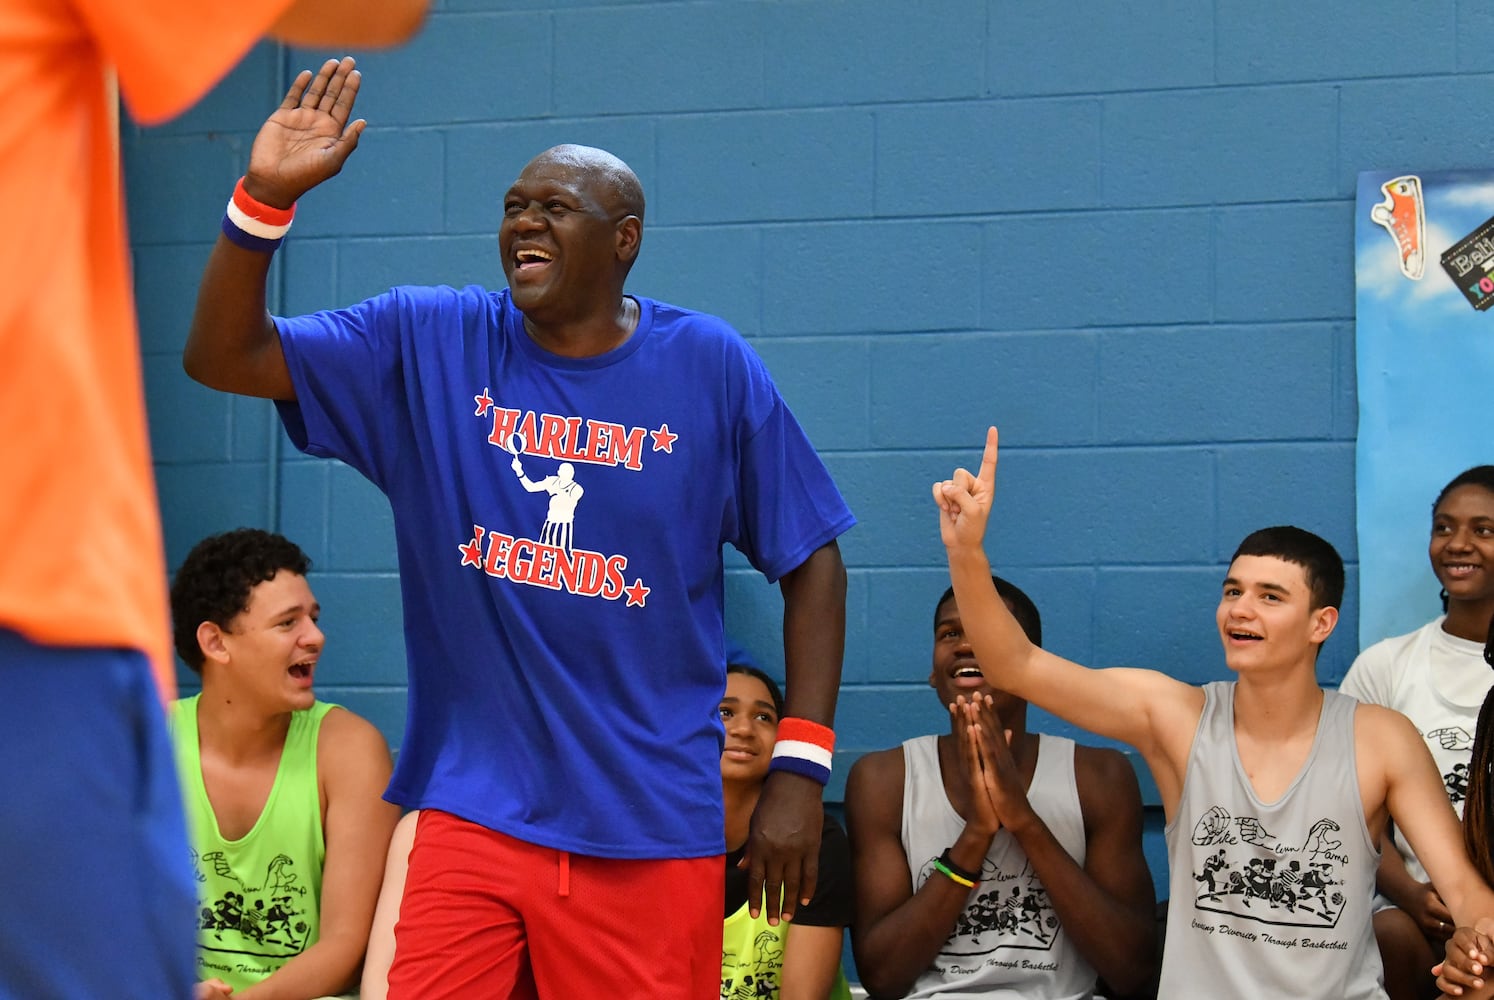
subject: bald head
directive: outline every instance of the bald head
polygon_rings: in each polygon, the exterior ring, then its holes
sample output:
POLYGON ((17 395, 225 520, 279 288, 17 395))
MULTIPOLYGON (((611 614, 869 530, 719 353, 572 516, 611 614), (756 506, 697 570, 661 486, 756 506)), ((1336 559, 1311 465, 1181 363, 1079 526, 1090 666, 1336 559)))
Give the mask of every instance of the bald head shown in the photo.
POLYGON ((617 215, 634 215, 643 220, 645 203, 642 187, 636 175, 624 161, 610 152, 599 148, 574 144, 561 144, 553 147, 536 156, 524 170, 543 163, 562 165, 586 177, 598 197, 603 199, 611 210, 617 215))

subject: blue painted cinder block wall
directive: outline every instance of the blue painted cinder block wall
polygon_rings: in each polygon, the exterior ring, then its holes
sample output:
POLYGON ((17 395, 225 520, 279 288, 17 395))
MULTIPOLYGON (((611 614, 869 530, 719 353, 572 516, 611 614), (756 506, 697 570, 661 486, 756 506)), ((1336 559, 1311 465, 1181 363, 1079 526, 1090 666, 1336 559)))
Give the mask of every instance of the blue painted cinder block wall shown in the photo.
MULTIPOLYGON (((1386 0, 1033 4, 1028 2, 592 2, 444 0, 412 46, 360 57, 367 135, 342 175, 306 199, 273 274, 274 309, 293 313, 349 303, 400 282, 501 283, 495 240, 502 191, 532 154, 562 140, 605 146, 634 165, 650 199, 644 249, 630 288, 728 317, 762 353, 861 520, 842 543, 850 575, 847 649, 839 718, 838 797, 850 758, 946 724, 926 686, 932 604, 948 581, 927 491, 955 465, 974 462, 987 423, 1003 427, 999 507, 990 547, 997 568, 1030 591, 1043 611, 1050 648, 1086 663, 1151 665, 1196 682, 1224 675, 1212 617, 1223 567, 1240 536, 1267 523, 1295 522, 1326 535, 1350 561, 1350 599, 1320 662, 1323 681, 1336 684, 1356 652, 1352 198, 1358 170, 1481 166, 1491 161, 1485 98, 1494 79, 1494 11, 1471 0, 1427 0, 1414 13, 1386 0)), ((126 129, 124 142, 151 419, 170 565, 204 534, 245 524, 278 528, 310 551, 330 641, 318 679, 321 693, 371 717, 398 746, 404 720, 403 656, 391 520, 381 497, 349 468, 296 455, 265 403, 218 395, 187 381, 178 364, 198 274, 255 131, 297 70, 327 56, 262 46, 197 109, 163 129, 126 129)), ((781 672, 778 595, 733 556, 728 586, 730 629, 770 670, 781 672)), ((1165 871, 1154 810, 1148 842, 1158 879, 1165 871)))

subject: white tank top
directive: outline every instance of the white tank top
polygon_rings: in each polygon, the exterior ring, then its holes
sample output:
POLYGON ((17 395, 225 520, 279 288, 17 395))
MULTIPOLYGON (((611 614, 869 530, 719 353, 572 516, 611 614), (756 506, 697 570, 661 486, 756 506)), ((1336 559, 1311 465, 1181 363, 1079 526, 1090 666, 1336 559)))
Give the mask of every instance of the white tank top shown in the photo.
MULTIPOLYGON (((1097 975, 1063 931, 1046 891, 1038 881, 1016 839, 1005 829, 998 831, 982 865, 981 881, 971 894, 953 932, 928 970, 920 975, 908 997, 1090 1000, 1097 975)), ((915 893, 929 877, 945 878, 933 869, 931 862, 954 842, 966 825, 946 796, 938 759, 937 736, 929 735, 904 742, 905 775, 902 838, 915 893)), ((1076 862, 1083 866, 1086 854, 1084 823, 1074 775, 1074 742, 1064 738, 1040 734, 1038 757, 1028 796, 1033 809, 1076 862)))

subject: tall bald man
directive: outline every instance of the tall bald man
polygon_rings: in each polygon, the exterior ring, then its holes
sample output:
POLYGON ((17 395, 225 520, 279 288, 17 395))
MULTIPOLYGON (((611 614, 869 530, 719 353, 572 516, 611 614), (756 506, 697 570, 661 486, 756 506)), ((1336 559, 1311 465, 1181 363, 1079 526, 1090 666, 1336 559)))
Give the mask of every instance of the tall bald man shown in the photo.
POLYGON ((184 362, 193 377, 220 390, 276 399, 286 430, 303 451, 348 462, 389 496, 397 534, 410 684, 408 729, 387 797, 421 812, 396 934, 389 998, 592 994, 693 999, 719 990, 723 835, 717 706, 724 683, 722 543, 731 542, 782 592, 791 731, 755 811, 749 843, 750 898, 775 921, 813 893, 824 780, 843 648, 845 575, 835 539, 855 521, 755 353, 723 320, 623 292, 642 239, 644 199, 637 176, 615 155, 582 146, 557 146, 532 159, 506 193, 498 244, 509 289, 401 287, 346 309, 277 320, 265 311, 265 274, 299 197, 340 170, 364 127, 350 116, 361 78, 349 58, 302 76, 256 137, 247 174, 206 269, 184 362), (579 486, 563 532, 547 484, 579 486))

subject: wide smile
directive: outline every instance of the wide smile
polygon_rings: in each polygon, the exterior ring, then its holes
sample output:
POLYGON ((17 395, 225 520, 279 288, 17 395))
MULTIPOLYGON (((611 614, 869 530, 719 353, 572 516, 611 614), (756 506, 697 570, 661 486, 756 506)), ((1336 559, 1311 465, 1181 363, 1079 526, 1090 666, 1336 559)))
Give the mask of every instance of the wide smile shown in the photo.
POLYGON ((514 248, 512 255, 512 270, 515 275, 521 275, 527 277, 536 275, 546 270, 548 266, 554 263, 555 255, 550 250, 533 246, 522 246, 514 248))
POLYGON ((951 671, 949 675, 955 686, 959 688, 972 689, 986 686, 986 680, 978 664, 972 660, 963 660, 951 671))
POLYGON ((316 658, 292 664, 287 671, 293 681, 300 686, 308 688, 312 686, 316 664, 316 658))

